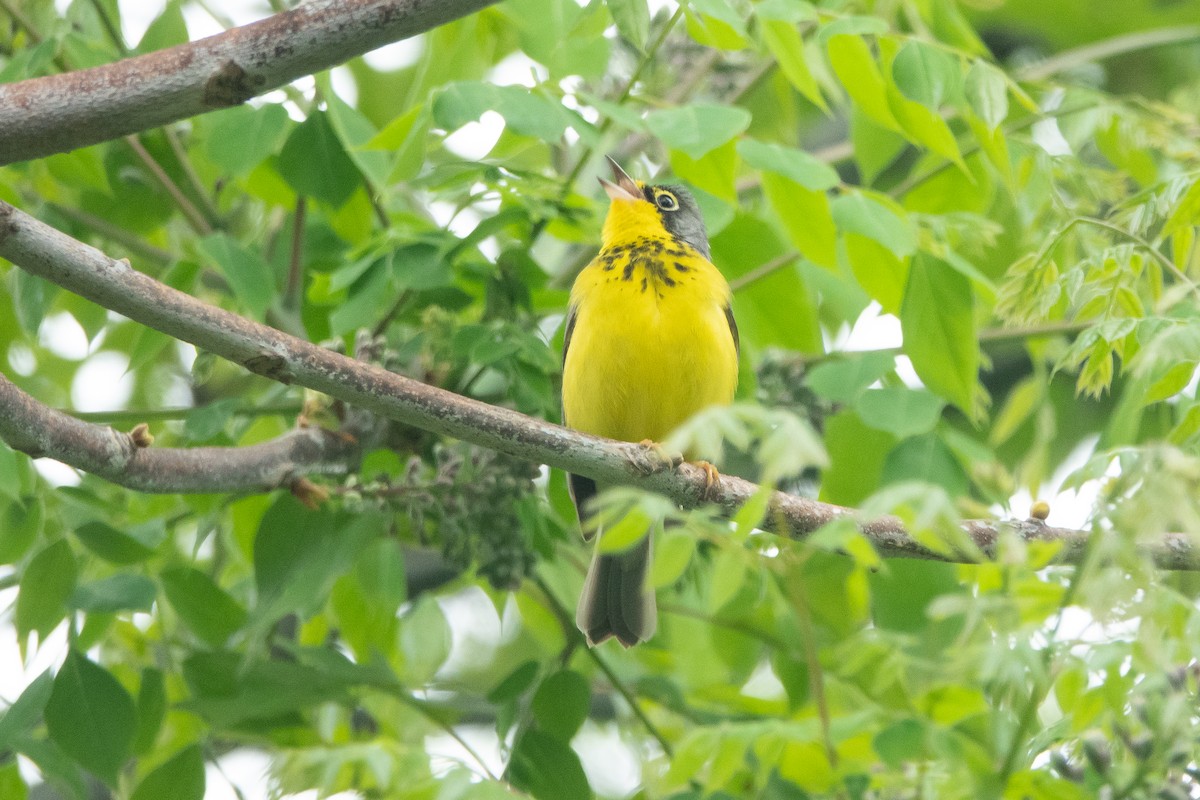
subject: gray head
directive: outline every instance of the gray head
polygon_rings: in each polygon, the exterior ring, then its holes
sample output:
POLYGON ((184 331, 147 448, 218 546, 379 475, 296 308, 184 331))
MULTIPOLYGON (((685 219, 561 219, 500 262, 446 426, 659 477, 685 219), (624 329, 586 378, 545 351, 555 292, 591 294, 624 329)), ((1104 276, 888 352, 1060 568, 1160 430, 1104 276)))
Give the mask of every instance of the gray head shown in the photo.
POLYGON ((687 189, 677 185, 645 185, 642 189, 643 194, 648 201, 655 205, 666 229, 674 236, 688 243, 707 258, 711 258, 705 225, 701 212, 694 198, 687 189))
POLYGON ((643 198, 655 207, 667 231, 675 237, 689 244, 707 258, 711 258, 707 235, 702 215, 694 197, 683 187, 676 185, 646 185, 633 180, 610 156, 608 160, 613 174, 613 182, 600 177, 600 182, 611 199, 628 201, 643 198))

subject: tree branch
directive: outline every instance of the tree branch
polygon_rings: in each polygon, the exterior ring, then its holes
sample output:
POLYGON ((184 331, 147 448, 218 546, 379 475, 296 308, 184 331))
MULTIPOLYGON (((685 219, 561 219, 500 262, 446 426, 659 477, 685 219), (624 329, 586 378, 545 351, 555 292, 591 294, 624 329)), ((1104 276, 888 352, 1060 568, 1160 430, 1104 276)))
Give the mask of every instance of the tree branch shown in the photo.
POLYGON ((94 68, 0 85, 0 165, 36 158, 102 142, 217 109, 237 105, 305 75, 324 70, 383 45, 421 33, 492 4, 498 0, 314 0, 292 10, 208 38, 94 68))
POLYGON ((53 458, 131 489, 152 493, 194 493, 259 492, 288 487, 307 474, 345 472, 359 448, 352 439, 318 427, 298 428, 268 442, 242 447, 156 448, 148 445, 144 426, 132 433, 123 433, 109 427, 86 422, 41 404, 0 374, 0 436, 13 448, 35 457, 53 458))
MULTIPOLYGON (((219 355, 274 380, 302 385, 406 424, 586 476, 605 484, 633 485, 662 494, 682 506, 695 507, 711 500, 731 514, 758 493, 758 485, 727 475, 707 494, 705 470, 687 463, 669 470, 651 448, 595 437, 448 392, 344 356, 205 303, 162 284, 0 201, 0 255, 27 271, 141 323, 219 355)), ((971 554, 940 553, 915 541, 897 517, 859 520, 855 510, 775 491, 763 528, 800 539, 837 518, 852 517, 882 556, 970 562, 971 554)), ((1060 562, 1075 562, 1084 553, 1087 531, 1053 528, 1035 520, 1006 522, 971 520, 962 523, 962 529, 985 555, 992 555, 1006 531, 1028 540, 1053 540, 1061 543, 1060 562)), ((1200 569, 1200 556, 1185 534, 1167 534, 1143 548, 1159 567, 1170 569, 1200 569)))

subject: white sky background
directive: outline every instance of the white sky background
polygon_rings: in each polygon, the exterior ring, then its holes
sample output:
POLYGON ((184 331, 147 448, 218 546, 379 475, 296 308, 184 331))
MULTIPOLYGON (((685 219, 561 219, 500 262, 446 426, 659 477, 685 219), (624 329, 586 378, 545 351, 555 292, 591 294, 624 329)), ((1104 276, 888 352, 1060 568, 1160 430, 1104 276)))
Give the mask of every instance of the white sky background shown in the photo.
MULTIPOLYGON (((49 316, 39 331, 39 345, 64 358, 85 361, 71 389, 72 403, 77 410, 98 411, 124 409, 132 391, 125 355, 103 349, 103 334, 89 343, 81 326, 67 313, 49 316)), ((590 779, 603 796, 622 796, 636 789, 640 776, 639 759, 618 737, 614 727, 587 724, 574 742, 590 779)), ((61 626, 22 663, 18 649, 7 644, 15 639, 10 617, 17 589, 1 591, 0 654, 0 704, 10 704, 36 676, 48 668, 57 668, 66 654, 65 626, 61 626)), ((219 769, 209 765, 206 800, 238 800, 232 783, 246 800, 266 800, 268 757, 261 751, 245 749, 223 756, 219 769)), ((829 343, 831 349, 851 351, 896 347, 902 343, 899 321, 873 304, 850 330, 839 331, 829 343)), ((486 597, 468 592, 440 600, 447 615, 455 619, 455 635, 478 641, 499 641, 499 623, 486 597)), ((1051 500, 1051 525, 1085 527, 1095 494, 1094 490, 1080 497, 1056 491, 1063 478, 1089 456, 1094 442, 1078 450, 1041 495, 1051 500)), ((449 137, 447 146, 465 158, 480 158, 489 151, 502 131, 503 119, 490 112, 449 137)), ((136 44, 165 4, 164 0, 121 0, 123 32, 128 43, 136 44)), ((401 42, 380 49, 364 58, 378 69, 395 69, 413 62, 421 50, 414 42, 401 42)), ((238 26, 270 15, 267 3, 209 0, 209 6, 238 26)), ((477 727, 462 732, 495 773, 502 769, 501 755, 493 730, 477 727)), ((517 53, 500 64, 492 77, 500 84, 529 84, 533 62, 517 53)), ((205 12, 191 5, 184 8, 191 40, 222 32, 225 28, 205 12)), ((429 751, 471 766, 472 761, 455 741, 444 735, 428 739, 429 751)), ((57 485, 78 483, 78 476, 67 466, 44 459, 37 461, 39 471, 57 485)), ((9 355, 17 371, 29 375, 36 369, 36 356, 21 344, 9 355)), ((471 229, 477 220, 461 215, 451 223, 452 207, 435 204, 431 210, 439 223, 471 229)), ((1065 143, 1051 120, 1035 133, 1054 154, 1065 143)), ((352 103, 356 93, 347 73, 334 70, 333 80, 339 94, 352 103)), ((770 695, 782 689, 769 670, 754 680, 755 692, 770 695)), ((896 367, 907 385, 921 385, 906 357, 899 357, 896 367)), ((1025 516, 1033 499, 1024 491, 1011 502, 1014 515, 1025 516)), ((190 395, 182 383, 170 392, 181 406, 190 395)), ((181 360, 188 364, 196 353, 190 345, 180 344, 181 360)), ((650 0, 651 9, 676 6, 672 0, 650 0)), ((311 92, 312 78, 300 79, 295 85, 311 92)), ((21 766, 27 777, 36 774, 30 764, 22 759, 21 766)), ((313 800, 315 791, 291 797, 313 800)), ((70 0, 56 0, 61 11, 70 0)))

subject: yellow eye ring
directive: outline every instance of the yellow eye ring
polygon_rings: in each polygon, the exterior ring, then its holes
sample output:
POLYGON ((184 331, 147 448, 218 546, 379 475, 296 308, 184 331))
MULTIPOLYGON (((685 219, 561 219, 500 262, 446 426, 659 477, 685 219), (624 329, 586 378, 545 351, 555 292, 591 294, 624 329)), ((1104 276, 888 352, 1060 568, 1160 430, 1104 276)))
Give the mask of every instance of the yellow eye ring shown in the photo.
POLYGON ((678 210, 679 204, 675 196, 669 192, 664 191, 656 193, 655 200, 657 207, 665 211, 671 211, 678 210))

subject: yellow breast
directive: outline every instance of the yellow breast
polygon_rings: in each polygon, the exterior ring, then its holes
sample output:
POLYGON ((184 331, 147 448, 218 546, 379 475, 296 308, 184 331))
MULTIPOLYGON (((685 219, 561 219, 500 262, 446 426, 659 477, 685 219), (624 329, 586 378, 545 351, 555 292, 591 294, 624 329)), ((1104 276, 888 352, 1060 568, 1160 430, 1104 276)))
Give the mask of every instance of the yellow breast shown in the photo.
POLYGON ((694 413, 706 407, 731 402, 737 383, 737 353, 727 310, 731 292, 719 271, 693 247, 669 237, 638 230, 636 236, 610 242, 577 279, 570 296, 576 318, 564 365, 563 401, 565 424, 580 430, 624 441, 659 440, 694 413))

